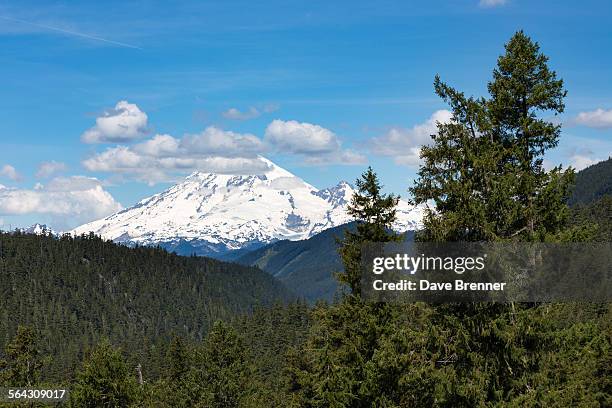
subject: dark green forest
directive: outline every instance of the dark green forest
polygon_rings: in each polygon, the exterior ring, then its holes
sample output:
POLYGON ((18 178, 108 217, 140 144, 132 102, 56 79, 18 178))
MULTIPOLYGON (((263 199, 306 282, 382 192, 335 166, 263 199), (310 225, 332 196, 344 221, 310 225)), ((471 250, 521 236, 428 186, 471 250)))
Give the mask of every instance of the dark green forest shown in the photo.
POLYGON ((338 289, 337 281, 333 278, 333 273, 342 269, 342 263, 338 254, 338 238, 341 238, 345 229, 354 229, 354 223, 348 224, 328 229, 306 240, 297 241, 281 240, 249 252, 236 259, 236 262, 247 265, 257 266, 283 282, 293 292, 309 301, 323 300, 332 301, 338 289))
MULTIPOLYGON (((16 232, 0 234, 0 341, 6 345, 15 334, 19 325, 35 327, 42 353, 54 357, 44 370, 46 380, 60 380, 69 378, 86 350, 104 338, 130 352, 133 362, 158 360, 161 352, 160 347, 173 333, 192 339, 201 340, 209 330, 212 322, 249 311, 256 305, 288 301, 293 297, 282 285, 267 274, 257 269, 203 258, 177 256, 157 248, 130 248, 104 241, 94 236, 84 236, 79 238, 27 235, 16 232)), ((152 374, 159 372, 159 363, 148 364, 152 374)))
POLYGON ((573 193, 569 200, 569 204, 573 206, 590 203, 603 197, 612 195, 612 157, 608 159, 588 167, 577 173, 575 185, 573 189, 573 193))
MULTIPOLYGON (((360 260, 363 243, 400 241, 406 238, 392 231, 398 197, 385 193, 381 181, 370 167, 360 177, 347 212, 356 220, 355 228, 345 230, 337 248, 343 268, 334 275, 343 289, 334 302, 311 306, 296 300, 279 282, 258 269, 199 258, 183 258, 155 248, 126 248, 91 237, 58 239, 18 234, 2 234, 2 306, 0 310, 5 347, 0 359, 0 385, 42 386, 63 385, 70 389, 69 407, 527 407, 612 406, 612 308, 610 303, 452 303, 435 305, 421 302, 402 304, 368 302, 362 296, 360 260)), ((470 97, 435 77, 434 90, 453 111, 453 122, 440 124, 431 144, 421 150, 423 164, 410 191, 415 203, 434 202, 437 210, 426 213, 424 228, 414 235, 419 242, 475 241, 516 242, 609 242, 612 198, 602 188, 601 176, 577 177, 573 169, 543 168, 544 153, 558 144, 562 126, 546 119, 563 112, 566 90, 537 44, 521 31, 507 42, 487 85, 487 97, 470 97), (574 187, 590 180, 598 185, 574 187), (568 206, 572 194, 581 198, 568 206)))

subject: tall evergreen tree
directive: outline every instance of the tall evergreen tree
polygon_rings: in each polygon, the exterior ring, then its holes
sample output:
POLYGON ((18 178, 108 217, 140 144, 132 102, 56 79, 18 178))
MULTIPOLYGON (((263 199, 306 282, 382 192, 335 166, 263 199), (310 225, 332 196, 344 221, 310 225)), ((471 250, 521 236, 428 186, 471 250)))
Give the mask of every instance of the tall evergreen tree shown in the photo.
POLYGON ((294 356, 290 370, 291 386, 299 396, 297 400, 299 405, 317 407, 372 407, 378 399, 375 387, 368 387, 369 369, 380 339, 393 327, 388 323, 394 314, 388 305, 378 304, 370 305, 361 300, 361 255, 362 245, 369 242, 381 242, 400 241, 402 237, 391 230, 396 214, 397 196, 382 194, 382 185, 372 169, 368 168, 356 182, 357 189, 352 198, 347 212, 357 220, 356 232, 346 231, 339 251, 344 265, 344 272, 338 275, 338 280, 349 287, 351 293, 344 295, 338 304, 317 307, 313 313, 313 326, 301 358, 294 356))
POLYGON ((186 391, 191 395, 191 406, 229 408, 251 406, 254 399, 253 369, 250 363, 248 354, 241 339, 232 327, 225 323, 217 321, 204 341, 201 349, 197 352, 195 364, 189 375, 186 391))
MULTIPOLYGON (((349 211, 363 217, 361 229, 346 239, 341 251, 346 270, 340 277, 353 291, 338 304, 315 310, 313 327, 302 359, 294 363, 291 385, 300 397, 296 400, 303 406, 365 407, 378 406, 484 406, 489 404, 536 405, 542 396, 532 391, 539 385, 555 389, 559 383, 546 384, 538 370, 549 364, 553 343, 551 335, 555 329, 548 317, 548 308, 513 308, 502 304, 418 305, 370 305, 360 301, 359 272, 360 244, 372 240, 393 240, 380 234, 389 227, 375 220, 393 220, 392 211, 385 212, 388 216, 377 216, 374 201, 388 209, 389 202, 380 197, 378 184, 370 169, 358 184, 360 188, 349 211)), ((423 148, 424 165, 412 190, 418 203, 435 202, 437 210, 429 212, 425 220, 425 230, 417 237, 425 241, 538 240, 549 239, 563 228, 567 217, 565 202, 573 172, 558 168, 546 173, 542 167, 542 154, 557 143, 560 128, 537 117, 543 111, 562 112, 563 85, 546 66, 546 59, 532 41, 519 31, 506 46, 506 54, 500 58, 490 86, 491 99, 468 97, 435 78, 435 91, 449 103, 453 111, 453 122, 439 125, 433 145, 423 148)), ((597 357, 588 359, 586 372, 592 369, 597 357)), ((597 356, 608 344, 597 345, 597 356)), ((584 391, 578 401, 590 401, 584 391)))
POLYGON ((31 328, 20 325, 12 341, 8 343, 5 349, 6 358, 0 361, 0 384, 7 386, 18 387, 29 387, 38 383, 44 363, 43 358, 38 347, 35 333, 31 328))
POLYGON ((347 208, 347 213, 357 221, 357 228, 355 232, 345 230, 344 238, 339 251, 345 270, 337 276, 338 280, 348 286, 353 296, 361 296, 361 246, 367 242, 382 242, 399 241, 402 237, 391 230, 392 225, 396 218, 396 208, 399 198, 391 194, 382 194, 382 186, 376 174, 370 167, 356 181, 357 192, 351 197, 351 202, 347 208))
MULTIPOLYGON (((557 145, 561 127, 540 117, 563 112, 564 84, 547 65, 548 58, 540 52, 539 45, 519 30, 506 45, 505 54, 499 57, 492 79, 488 84, 489 98, 468 97, 444 83, 437 76, 434 83, 436 93, 450 105, 453 115, 451 123, 439 123, 432 145, 422 148, 423 165, 419 171, 419 178, 411 189, 417 203, 435 202, 435 211, 428 212, 424 221, 425 229, 416 236, 422 241, 498 241, 502 240, 541 241, 559 238, 567 223, 569 212, 566 203, 574 174, 572 169, 564 171, 559 167, 547 172, 543 167, 543 153, 557 145)), ((550 350, 550 326, 545 317, 547 310, 518 305, 514 307, 501 304, 460 304, 435 307, 436 328, 453 334, 447 348, 452 349, 454 358, 447 370, 465 380, 463 384, 455 382, 451 393, 443 398, 450 403, 471 405, 513 400, 532 389, 538 378, 536 372, 550 350)))
POLYGON ((569 214, 566 203, 573 176, 573 170, 562 171, 560 167, 547 172, 543 167, 543 155, 549 149, 557 145, 561 129, 559 125, 541 118, 541 114, 558 114, 564 111, 563 99, 566 95, 562 82, 547 66, 548 58, 540 52, 539 45, 519 30, 505 46, 505 54, 499 57, 492 79, 488 84, 489 98, 468 97, 444 83, 437 76, 434 84, 436 93, 450 105, 454 119, 449 123, 440 123, 432 145, 423 147, 421 154, 424 164, 419 171, 419 178, 411 189, 416 203, 435 202, 435 211, 429 211, 424 221, 425 229, 419 236, 420 240, 448 241, 490 241, 510 239, 540 241, 557 232, 565 225, 569 214))
POLYGON ((135 376, 135 370, 129 367, 121 354, 120 350, 114 348, 107 340, 103 340, 100 344, 96 346, 83 363, 82 368, 77 372, 76 379, 71 389, 70 397, 72 406, 79 407, 96 407, 121 408, 128 407, 138 401, 139 393, 138 385, 135 376))
POLYGON ((191 357, 185 341, 179 336, 174 335, 170 343, 166 356, 167 363, 166 370, 166 376, 170 382, 182 382, 189 370, 191 357))

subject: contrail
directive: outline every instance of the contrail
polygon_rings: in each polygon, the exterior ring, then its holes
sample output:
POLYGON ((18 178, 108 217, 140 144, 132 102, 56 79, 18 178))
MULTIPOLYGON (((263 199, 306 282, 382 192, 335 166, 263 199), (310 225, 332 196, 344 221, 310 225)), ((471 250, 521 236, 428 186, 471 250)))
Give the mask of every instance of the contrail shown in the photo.
POLYGON ((1 19, 3 19, 20 23, 36 27, 54 31, 76 36, 87 39, 103 42, 115 45, 129 48, 142 50, 142 48, 134 45, 116 41, 111 40, 86 34, 73 31, 51 26, 31 22, 19 19, 4 16, 0 16, 1 19))

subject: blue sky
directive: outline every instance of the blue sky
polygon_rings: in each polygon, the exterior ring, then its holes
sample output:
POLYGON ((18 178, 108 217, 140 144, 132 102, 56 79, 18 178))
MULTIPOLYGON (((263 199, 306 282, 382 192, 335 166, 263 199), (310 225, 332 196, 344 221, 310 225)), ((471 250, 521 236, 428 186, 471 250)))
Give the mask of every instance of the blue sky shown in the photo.
POLYGON ((262 153, 320 189, 344 179, 352 182, 369 163, 380 175, 388 190, 405 196, 418 168, 418 145, 425 143, 434 119, 444 119, 446 106, 433 94, 432 83, 435 74, 469 94, 483 95, 497 57, 510 36, 521 28, 539 43, 568 90, 565 113, 558 118, 565 126, 559 147, 547 156, 547 162, 581 167, 608 157, 612 151, 612 24, 612 7, 608 1, 545 1, 507 0, 334 2, 274 1, 173 2, 133 1, 78 2, 0 1, 0 75, 3 79, 0 95, 0 201, 0 228, 25 226, 39 220, 62 230, 133 204, 194 170, 254 172, 253 155, 262 153))

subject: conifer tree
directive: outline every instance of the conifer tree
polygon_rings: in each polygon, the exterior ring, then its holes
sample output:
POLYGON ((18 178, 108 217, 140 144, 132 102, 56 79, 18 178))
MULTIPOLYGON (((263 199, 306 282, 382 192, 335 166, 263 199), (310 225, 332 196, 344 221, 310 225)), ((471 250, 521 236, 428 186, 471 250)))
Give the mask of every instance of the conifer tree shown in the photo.
POLYGON ((13 339, 6 345, 5 352, 6 358, 0 361, 0 384, 15 387, 27 387, 35 385, 39 380, 44 362, 38 347, 35 333, 31 328, 20 325, 13 339))
MULTIPOLYGON (((492 79, 488 84, 489 98, 468 97, 436 78, 434 84, 436 93, 449 104, 453 114, 451 123, 439 123, 432 145, 423 147, 421 154, 424 162, 419 171, 419 178, 411 189, 416 203, 435 202, 435 211, 429 211, 424 219, 425 228, 416 237, 422 241, 497 241, 504 240, 537 241, 555 239, 565 228, 569 212, 566 203, 573 176, 573 169, 564 171, 559 167, 547 172, 543 167, 543 153, 557 145, 561 126, 540 117, 563 112, 564 84, 547 65, 548 58, 540 52, 539 45, 519 30, 505 46, 505 54, 499 57, 492 79)), ((479 395, 457 382, 455 391, 445 398, 456 403, 479 404, 496 401, 507 401, 528 390, 534 380, 533 376, 547 351, 548 341, 546 322, 537 309, 519 305, 515 308, 502 304, 460 304, 435 307, 439 329, 450 332, 462 343, 449 342, 448 347, 454 349, 455 362, 448 368, 464 379, 487 385, 479 395)))
POLYGON ((248 406, 253 398, 254 391, 253 386, 253 371, 245 348, 242 341, 233 328, 224 322, 216 321, 197 354, 195 367, 191 370, 187 382, 186 390, 191 396, 192 406, 228 408, 248 406))
POLYGON ((367 242, 380 242, 399 241, 402 237, 391 230, 392 225, 396 218, 396 208, 399 198, 391 194, 382 194, 382 186, 376 174, 370 166, 356 181, 357 190, 353 196, 346 212, 357 221, 357 228, 356 232, 345 230, 344 239, 339 250, 345 271, 337 275, 338 280, 348 286, 353 296, 359 297, 361 293, 361 246, 367 242))
POLYGON ((76 379, 71 389, 70 397, 72 406, 79 407, 128 407, 138 400, 139 392, 138 386, 135 376, 135 370, 129 367, 121 354, 120 350, 114 348, 107 340, 103 340, 100 344, 96 346, 83 363, 81 369, 77 372, 76 379))
POLYGON ((169 381, 176 383, 183 380, 188 372, 190 365, 190 358, 189 351, 183 339, 179 336, 174 336, 171 341, 166 356, 167 361, 166 374, 169 381))
POLYGON ((337 275, 340 282, 346 284, 350 290, 337 304, 317 307, 313 313, 313 326, 301 360, 294 357, 293 361, 291 386, 295 388, 302 405, 320 407, 371 407, 378 397, 372 388, 363 387, 371 373, 369 367, 378 346, 378 342, 393 326, 389 324, 393 314, 392 308, 383 304, 368 304, 361 299, 361 255, 362 245, 369 242, 388 242, 401 240, 402 236, 393 232, 391 228, 396 216, 397 196, 382 194, 382 185, 372 168, 368 168, 356 182, 357 189, 352 198, 347 212, 357 220, 356 232, 346 231, 339 250, 344 266, 344 272, 337 275))
POLYGON ((543 153, 557 145, 561 129, 559 125, 541 118, 542 114, 557 114, 563 112, 565 92, 563 83, 547 65, 548 58, 540 52, 539 45, 519 30, 505 46, 505 54, 499 57, 492 79, 488 84, 489 98, 468 97, 444 83, 437 76, 434 83, 436 93, 450 105, 454 119, 449 123, 440 123, 432 145, 423 147, 421 153, 424 163, 419 172, 419 178, 411 189, 416 203, 425 203, 432 199, 435 204, 435 211, 429 211, 424 221, 425 229, 419 235, 419 239, 429 241, 491 241, 513 239, 540 241, 563 228, 569 214, 566 203, 573 177, 573 170, 562 171, 560 167, 547 172, 543 167, 543 153))
POLYGON ((185 408, 193 406, 192 402, 189 395, 191 391, 189 388, 193 386, 189 381, 189 375, 194 363, 194 352, 188 346, 183 338, 175 334, 169 344, 165 355, 163 376, 151 389, 152 395, 148 396, 149 400, 154 401, 157 406, 164 407, 168 407, 185 408))

